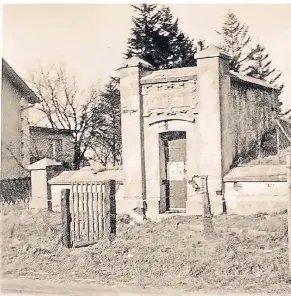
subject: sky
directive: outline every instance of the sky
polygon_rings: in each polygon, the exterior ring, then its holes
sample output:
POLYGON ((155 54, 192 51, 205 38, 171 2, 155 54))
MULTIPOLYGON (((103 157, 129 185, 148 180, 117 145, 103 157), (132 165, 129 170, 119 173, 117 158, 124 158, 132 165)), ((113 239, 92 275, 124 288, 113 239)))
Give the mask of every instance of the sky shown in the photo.
MULTIPOLYGON (((42 65, 66 63, 68 69, 77 79, 80 85, 85 87, 97 82, 101 87, 121 64, 132 24, 133 11, 130 4, 3 4, 3 57, 16 71, 22 78, 26 79, 42 65)), ((212 43, 217 44, 218 37, 215 31, 220 29, 227 10, 231 9, 237 16, 241 22, 249 26, 249 31, 254 42, 259 42, 266 48, 272 59, 273 66, 282 71, 282 80, 285 84, 285 90, 282 96, 283 110, 291 108, 291 54, 290 50, 291 30, 291 4, 234 4, 230 5, 222 4, 169 4, 174 16, 179 18, 180 29, 197 41, 201 38, 206 40, 208 44, 212 43)))

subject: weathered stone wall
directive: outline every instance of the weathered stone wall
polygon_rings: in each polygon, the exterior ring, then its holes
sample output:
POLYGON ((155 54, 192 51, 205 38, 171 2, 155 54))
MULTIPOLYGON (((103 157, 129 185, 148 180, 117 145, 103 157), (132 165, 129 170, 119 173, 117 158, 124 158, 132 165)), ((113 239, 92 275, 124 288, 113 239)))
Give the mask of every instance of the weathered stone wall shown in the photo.
POLYGON ((228 134, 229 140, 233 148, 232 151, 225 151, 223 152, 231 153, 233 161, 239 157, 245 158, 248 157, 256 157, 258 152, 258 141, 266 131, 268 131, 274 127, 274 116, 272 108, 277 102, 277 95, 274 89, 239 81, 231 75, 231 86, 229 98, 230 102, 223 111, 223 116, 228 122, 228 129, 223 131, 228 134))

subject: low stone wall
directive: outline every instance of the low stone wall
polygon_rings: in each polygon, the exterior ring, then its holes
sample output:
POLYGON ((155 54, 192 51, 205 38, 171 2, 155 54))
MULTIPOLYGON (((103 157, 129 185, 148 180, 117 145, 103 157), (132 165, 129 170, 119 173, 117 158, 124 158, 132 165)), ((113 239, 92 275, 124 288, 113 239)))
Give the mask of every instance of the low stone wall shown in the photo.
MULTIPOLYGON (((255 214, 259 212, 271 213, 287 209, 287 182, 238 182, 234 184, 236 182, 225 182, 225 198, 228 214, 233 214, 246 215, 255 214), (241 191, 237 190, 238 186, 241 191)), ((142 207, 142 204, 137 204, 136 200, 132 200, 128 198, 124 198, 124 185, 116 182, 116 206, 117 214, 132 214, 135 207, 142 207)), ((61 189, 71 189, 71 184, 56 184, 51 185, 52 201, 52 210, 58 212, 60 211, 61 189)), ((222 196, 216 196, 211 198, 212 212, 216 215, 222 214, 222 196)), ((197 212, 189 213, 187 214, 202 214, 203 202, 202 197, 193 208, 197 210, 197 212)))
POLYGON ((263 182, 265 181, 257 182, 246 181, 242 182, 225 182, 225 198, 227 209, 228 214, 236 214, 245 215, 254 214, 260 212, 264 212, 269 213, 284 210, 287 208, 287 182, 263 182))

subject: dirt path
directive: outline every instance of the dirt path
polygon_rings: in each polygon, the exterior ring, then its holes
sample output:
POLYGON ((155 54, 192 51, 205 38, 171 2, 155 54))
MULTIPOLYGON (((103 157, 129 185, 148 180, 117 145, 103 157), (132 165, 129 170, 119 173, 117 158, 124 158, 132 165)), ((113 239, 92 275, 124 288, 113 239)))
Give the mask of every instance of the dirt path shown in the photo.
MULTIPOLYGON (((243 296, 250 294, 228 292, 223 294, 222 292, 216 293, 190 292, 183 292, 175 290, 163 290, 159 291, 155 290, 149 290, 137 288, 123 287, 107 287, 94 283, 85 281, 85 280, 70 282, 46 280, 23 278, 5 278, 1 280, 1 295, 15 295, 19 294, 26 295, 71 295, 73 296, 78 295, 82 296, 91 295, 128 296, 166 296, 164 295, 173 296, 200 296, 204 295, 213 296, 222 296, 226 295, 243 296)), ((267 294, 251 294, 254 296, 267 296, 267 294)), ((276 294, 268 294, 268 296, 276 296, 276 294)))

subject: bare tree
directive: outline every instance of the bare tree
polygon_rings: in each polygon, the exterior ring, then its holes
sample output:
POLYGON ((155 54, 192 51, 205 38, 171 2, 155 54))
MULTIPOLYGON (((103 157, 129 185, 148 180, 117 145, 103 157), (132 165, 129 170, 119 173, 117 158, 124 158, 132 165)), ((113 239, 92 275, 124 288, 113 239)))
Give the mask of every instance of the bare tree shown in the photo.
MULTIPOLYGON (((29 174, 28 166, 31 156, 36 157, 38 156, 39 152, 37 149, 32 150, 31 140, 29 136, 29 128, 26 130, 23 129, 23 125, 29 126, 30 122, 28 116, 22 115, 21 126, 19 126, 19 133, 17 133, 18 139, 17 141, 14 137, 10 142, 9 139, 2 139, 1 145, 2 147, 2 156, 3 154, 5 159, 6 157, 13 160, 15 165, 22 170, 24 174, 29 174), (20 143, 29 143, 29 146, 24 149, 23 145, 20 145, 20 143)), ((21 106, 21 111, 29 109, 33 107, 33 105, 29 105, 24 107, 21 106)))
POLYGON ((74 145, 73 169, 79 169, 81 163, 85 156, 85 154, 95 141, 95 138, 102 135, 106 124, 104 118, 100 115, 99 108, 98 93, 96 85, 92 85, 89 91, 81 91, 78 86, 75 77, 69 77, 65 66, 58 67, 52 66, 48 71, 44 71, 41 67, 39 73, 32 75, 31 80, 32 89, 42 101, 34 107, 44 114, 51 128, 56 129, 64 129, 68 130, 73 141, 74 145))
MULTIPOLYGON (((6 155, 14 160, 17 165, 23 170, 28 173, 29 172, 28 168, 28 164, 35 162, 45 157, 51 157, 50 154, 51 146, 40 146, 44 143, 38 141, 38 139, 32 136, 30 129, 25 130, 21 130, 21 142, 28 143, 28 147, 24 150, 23 147, 17 149, 18 145, 16 141, 5 142, 7 141, 2 141, 2 147, 5 151, 6 155), (28 159, 28 163, 25 163, 24 158, 28 159)), ((27 127, 31 126, 36 124, 36 122, 32 123, 29 119, 24 116, 22 120, 22 123, 27 125, 27 127)), ((22 110, 25 109, 32 108, 33 106, 22 108, 22 110)))
POLYGON ((95 147, 90 150, 93 150, 93 157, 92 155, 91 159, 98 162, 103 166, 105 167, 110 163, 111 153, 110 149, 109 149, 103 145, 102 145, 95 147))
POLYGON ((8 155, 12 157, 12 158, 16 163, 19 167, 27 173, 29 172, 28 168, 24 165, 23 161, 20 155, 20 153, 17 153, 15 150, 15 143, 12 142, 8 143, 4 143, 3 141, 2 145, 2 149, 4 148, 8 154, 8 155))

